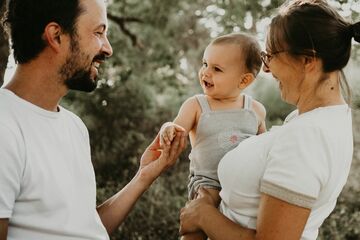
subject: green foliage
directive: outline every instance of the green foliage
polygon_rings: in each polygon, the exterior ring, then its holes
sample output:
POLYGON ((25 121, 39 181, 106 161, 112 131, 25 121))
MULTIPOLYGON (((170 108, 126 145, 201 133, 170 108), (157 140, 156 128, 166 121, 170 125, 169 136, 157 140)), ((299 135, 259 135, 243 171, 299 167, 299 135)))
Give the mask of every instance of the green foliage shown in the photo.
POLYGON ((180 162, 175 166, 166 174, 159 178, 155 184, 145 193, 120 229, 120 232, 114 235, 114 239, 127 239, 131 240, 148 239, 178 239, 179 219, 179 211, 184 206, 187 199, 187 192, 186 183, 188 175, 188 161, 183 158, 184 161, 180 162))
POLYGON ((288 104, 281 100, 280 93, 278 89, 278 84, 273 80, 266 79, 259 76, 257 81, 253 84, 252 88, 253 94, 257 100, 261 102, 264 106, 267 112, 266 123, 268 129, 273 125, 281 125, 286 117, 291 111, 295 109, 295 107, 288 104))

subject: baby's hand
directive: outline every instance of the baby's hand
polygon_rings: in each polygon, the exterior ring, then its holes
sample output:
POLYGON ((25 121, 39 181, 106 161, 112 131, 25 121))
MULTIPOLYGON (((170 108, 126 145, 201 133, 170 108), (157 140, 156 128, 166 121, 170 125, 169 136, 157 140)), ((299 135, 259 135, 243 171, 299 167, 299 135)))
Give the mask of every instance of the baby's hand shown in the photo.
POLYGON ((176 135, 177 132, 185 132, 185 129, 182 127, 171 122, 164 123, 160 130, 160 145, 165 145, 163 144, 170 145, 176 135))

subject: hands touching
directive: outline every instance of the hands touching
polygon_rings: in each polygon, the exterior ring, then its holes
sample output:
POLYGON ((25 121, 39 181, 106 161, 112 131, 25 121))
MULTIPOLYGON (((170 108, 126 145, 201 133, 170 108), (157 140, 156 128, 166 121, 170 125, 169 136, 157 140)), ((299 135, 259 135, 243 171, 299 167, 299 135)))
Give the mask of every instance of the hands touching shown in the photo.
POLYGON ((168 122, 164 124, 163 125, 160 130, 160 144, 161 146, 166 145, 170 145, 177 133, 184 133, 187 131, 182 127, 172 122, 168 122))
POLYGON ((140 166, 138 172, 140 178, 146 185, 150 186, 153 181, 164 171, 175 163, 178 157, 185 147, 186 145, 186 141, 187 135, 183 132, 177 132, 172 141, 171 144, 167 144, 162 146, 160 144, 160 134, 158 134, 154 140, 147 148, 143 154, 140 161, 140 166))

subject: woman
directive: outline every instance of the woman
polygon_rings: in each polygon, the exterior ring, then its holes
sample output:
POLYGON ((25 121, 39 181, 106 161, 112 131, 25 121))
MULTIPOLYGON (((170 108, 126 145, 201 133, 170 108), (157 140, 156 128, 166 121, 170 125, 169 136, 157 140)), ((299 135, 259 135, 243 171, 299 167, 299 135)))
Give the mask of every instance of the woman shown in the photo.
POLYGON ((288 116, 283 126, 275 128, 268 132, 245 140, 236 148, 223 157, 219 165, 218 173, 222 189, 220 193, 221 198, 220 211, 213 206, 211 199, 204 188, 200 193, 202 197, 189 203, 181 212, 181 234, 202 230, 213 240, 242 239, 316 239, 320 225, 335 207, 336 201, 346 181, 352 160, 353 146, 351 110, 342 94, 342 86, 348 86, 342 72, 350 57, 352 38, 360 42, 360 23, 352 24, 348 23, 331 7, 323 0, 296 0, 282 6, 279 13, 271 22, 266 44, 267 52, 261 53, 265 72, 271 73, 278 82, 283 100, 296 106, 297 110, 288 116))

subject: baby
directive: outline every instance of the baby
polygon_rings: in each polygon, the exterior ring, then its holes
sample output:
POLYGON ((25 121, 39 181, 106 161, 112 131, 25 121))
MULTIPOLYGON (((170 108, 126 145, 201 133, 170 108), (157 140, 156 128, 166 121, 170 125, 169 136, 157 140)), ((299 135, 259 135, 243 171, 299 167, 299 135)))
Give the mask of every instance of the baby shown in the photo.
MULTIPOLYGON (((160 132, 162 144, 170 144, 177 131, 183 131, 188 132, 192 148, 190 155, 190 180, 188 186, 190 200, 196 198, 199 187, 206 188, 211 195, 215 204, 220 204, 219 192, 221 188, 217 174, 218 163, 226 153, 234 148, 243 140, 249 137, 266 131, 265 121, 266 111, 262 104, 241 92, 253 82, 261 67, 260 46, 254 38, 246 34, 236 33, 218 37, 209 44, 204 51, 202 67, 199 71, 199 81, 204 93, 188 98, 182 105, 177 116, 174 121, 165 123, 161 128, 160 132)), ((200 234, 185 235, 182 239, 205 239, 206 235, 200 234)))

